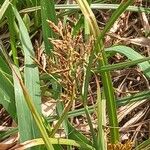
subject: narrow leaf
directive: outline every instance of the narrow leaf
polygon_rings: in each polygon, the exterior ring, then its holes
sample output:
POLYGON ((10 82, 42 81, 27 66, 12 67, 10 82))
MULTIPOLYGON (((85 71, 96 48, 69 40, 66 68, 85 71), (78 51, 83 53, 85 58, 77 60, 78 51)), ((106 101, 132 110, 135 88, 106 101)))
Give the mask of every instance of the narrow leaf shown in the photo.
MULTIPOLYGON (((117 53, 117 52, 122 54, 124 55, 129 59, 133 61, 135 61, 139 59, 143 59, 146 58, 131 48, 126 46, 120 45, 117 46, 115 46, 108 48, 107 48, 104 50, 108 53, 113 54, 117 53)), ((145 75, 149 78, 150 78, 150 64, 147 60, 146 62, 138 63, 139 68, 140 66, 141 71, 143 71, 145 75)), ((147 57, 146 59, 148 59, 147 57)))
POLYGON ((42 0, 40 1, 41 7, 41 12, 42 24, 42 28, 43 36, 45 47, 45 51, 49 56, 53 47, 51 43, 49 42, 48 38, 52 38, 54 37, 54 33, 50 27, 49 26, 47 22, 47 20, 50 20, 54 22, 55 24, 57 20, 56 21, 56 16, 54 4, 54 0, 42 0))
POLYGON ((4 14, 8 7, 10 3, 10 1, 9 0, 5 0, 0 9, 0 20, 1 20, 4 14))

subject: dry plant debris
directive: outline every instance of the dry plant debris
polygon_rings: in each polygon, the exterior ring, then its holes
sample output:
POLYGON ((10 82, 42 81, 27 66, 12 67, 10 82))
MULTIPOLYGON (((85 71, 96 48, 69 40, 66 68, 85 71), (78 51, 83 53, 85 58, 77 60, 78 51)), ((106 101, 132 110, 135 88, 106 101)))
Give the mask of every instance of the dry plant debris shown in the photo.
MULTIPOLYGON (((73 37, 71 36, 72 28, 68 23, 64 28, 60 20, 57 26, 52 21, 48 21, 50 26, 58 36, 58 39, 54 39, 50 38, 50 42, 54 45, 53 58, 48 58, 41 50, 38 55, 37 62, 40 68, 43 72, 46 71, 54 76, 59 73, 59 76, 55 77, 59 80, 58 81, 63 88, 63 92, 61 98, 65 103, 73 94, 76 99, 80 92, 76 87, 82 85, 83 77, 83 69, 87 62, 86 58, 91 53, 93 42, 91 38, 89 42, 85 43, 84 42, 81 30, 77 36, 73 37), (39 61, 42 60, 42 63, 39 61)), ((121 44, 128 45, 135 47, 138 52, 146 56, 150 56, 150 25, 149 23, 150 17, 144 13, 137 13, 125 12, 116 22, 106 37, 105 40, 106 47, 117 44, 121 44)), ((118 109, 118 117, 120 125, 120 129, 122 141, 125 141, 125 145, 120 143, 115 145, 108 144, 108 150, 128 150, 132 149, 132 142, 129 142, 130 138, 134 142, 138 144, 145 140, 149 137, 150 133, 150 118, 149 103, 146 98, 144 101, 137 102, 123 106, 118 109)), ((116 94, 118 98, 134 94, 147 89, 150 90, 149 81, 136 67, 133 68, 127 69, 112 72, 113 83, 115 88, 116 94)), ((84 116, 78 116, 73 121, 75 126, 85 134, 90 137, 89 133, 89 128, 87 125, 86 120, 84 116)), ((0 124, 2 127, 7 126, 5 127, 11 126, 12 121, 1 106, 0 112, 0 116, 1 120, 0 124)), ((89 100, 91 105, 94 104, 95 94, 95 81, 93 76, 90 84, 89 91, 89 100)), ((104 12, 100 11, 100 12, 97 16, 98 21, 102 24, 105 24, 110 15, 109 11, 104 12), (103 20, 99 19, 102 15, 103 20)), ((109 60, 113 63, 124 61, 125 58, 119 54, 118 54, 109 60)), ((15 142, 7 143, 4 145, 0 142, 0 149, 7 149, 17 142, 15 137, 15 142)), ((55 103, 50 98, 49 102, 54 106, 49 105, 48 109, 55 109, 55 103)), ((96 118, 94 112, 92 115, 93 124, 96 124, 96 118)), ((142 5, 142 0, 135 2, 135 5, 142 5)), ((78 100, 74 107, 82 107, 78 100)), ((52 114, 52 112, 47 113, 47 110, 45 110, 46 115, 52 114)), ((8 37, 8 34, 4 34, 4 36, 8 37)), ((11 141, 12 137, 11 138, 6 140, 11 141)), ((47 97, 42 97, 45 99, 47 97)), ((96 128, 96 125, 93 126, 96 128)))

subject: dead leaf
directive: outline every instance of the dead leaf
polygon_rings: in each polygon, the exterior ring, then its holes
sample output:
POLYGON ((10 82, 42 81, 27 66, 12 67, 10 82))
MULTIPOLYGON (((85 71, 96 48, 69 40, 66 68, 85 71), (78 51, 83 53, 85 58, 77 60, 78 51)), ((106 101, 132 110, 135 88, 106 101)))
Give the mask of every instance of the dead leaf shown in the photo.
POLYGON ((140 45, 138 46, 150 47, 150 39, 149 38, 141 37, 137 37, 139 38, 129 39, 128 38, 128 42, 129 42, 133 44, 140 45))

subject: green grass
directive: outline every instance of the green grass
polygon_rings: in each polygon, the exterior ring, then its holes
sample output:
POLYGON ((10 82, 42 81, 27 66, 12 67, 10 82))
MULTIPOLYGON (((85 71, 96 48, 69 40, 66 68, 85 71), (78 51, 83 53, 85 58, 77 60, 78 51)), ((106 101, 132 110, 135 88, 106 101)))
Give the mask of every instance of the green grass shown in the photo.
MULTIPOLYGON (((105 4, 99 3, 95 3, 95 1, 77 0, 77 4, 65 4, 69 1, 65 1, 64 4, 55 4, 56 2, 52 0, 30 1, 32 0, 20 1, 12 0, 0 1, 0 29, 3 34, 9 33, 8 45, 3 38, 0 39, 0 103, 6 110, 11 117, 16 123, 18 127, 7 131, 0 132, 0 141, 4 140, 18 132, 20 136, 19 142, 23 144, 24 148, 36 149, 61 150, 65 149, 72 150, 74 146, 80 149, 106 150, 108 143, 116 145, 121 142, 120 138, 118 118, 117 117, 117 111, 119 107, 138 101, 149 98, 149 91, 144 91, 134 95, 124 97, 120 99, 116 99, 111 75, 111 71, 128 68, 132 66, 138 66, 148 81, 150 77, 149 64, 150 58, 143 55, 138 52, 135 47, 131 47, 123 45, 114 45, 106 48, 104 40, 111 29, 122 13, 126 11, 150 14, 150 8, 132 6, 133 0, 129 0, 119 4, 111 4, 105 1, 105 4), (44 96, 54 100, 56 106, 55 115, 44 117, 41 110, 41 104, 44 96), (112 14, 102 30, 99 29, 98 22, 94 13, 94 9, 107 10, 111 10, 112 14), (77 130, 73 123, 73 118, 81 116, 83 115, 89 127, 90 137, 77 130), (89 106, 90 82, 94 77, 96 95, 93 106, 89 106), (108 60, 118 53, 128 59, 122 63, 110 64, 108 60), (56 138, 56 134, 59 132, 60 128, 64 128, 65 138, 56 138), (97 128, 94 127, 92 116, 93 112, 96 114, 97 122, 97 128), (39 54, 39 50, 43 50, 45 56, 39 61, 37 58, 39 54), (82 108, 74 109, 76 101, 80 101, 82 108), (103 128, 109 125, 109 137, 103 128), (47 63, 46 69, 42 68, 43 63, 46 59, 47 63), (76 19, 76 23, 72 20, 71 15, 76 19), (90 44, 90 48, 86 50, 87 44, 90 44), (5 32, 6 25, 9 29, 5 32), (93 43, 90 43, 91 38, 93 38, 93 43), (35 40, 39 45, 38 49, 37 47, 35 40), (31 145, 27 144, 30 140, 31 145), (80 46, 74 44, 77 42, 80 46), (81 40, 77 41, 80 36, 81 40), (86 44, 85 48, 82 44, 86 44), (106 121, 108 115, 108 122, 106 121)), ((137 146, 138 149, 149 147, 149 139, 137 146)))

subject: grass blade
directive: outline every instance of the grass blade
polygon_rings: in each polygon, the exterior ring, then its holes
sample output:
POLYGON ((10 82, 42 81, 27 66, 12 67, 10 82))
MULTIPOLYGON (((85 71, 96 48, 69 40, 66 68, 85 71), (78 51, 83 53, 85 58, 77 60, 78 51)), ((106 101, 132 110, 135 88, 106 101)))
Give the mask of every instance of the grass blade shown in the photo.
MULTIPOLYGON (((15 74, 13 75, 14 79, 14 84, 15 98, 17 111, 18 121, 18 126, 20 137, 20 142, 23 142, 27 140, 35 138, 32 134, 33 131, 31 127, 32 126, 31 123, 31 118, 28 107, 24 98, 23 92, 19 82, 17 78, 16 79, 15 74)), ((19 75, 19 72, 18 73, 19 75)), ((21 76, 20 77, 21 79, 21 76)))
POLYGON ((147 139, 147 140, 143 142, 135 148, 133 149, 136 150, 149 150, 150 146, 150 139, 147 139))
MULTIPOLYGON (((103 50, 103 43, 102 39, 103 37, 101 36, 99 28, 97 24, 96 19, 87 2, 85 1, 87 0, 82 1, 78 0, 77 1, 84 15, 88 21, 91 28, 91 31, 95 39, 97 39, 96 43, 95 44, 95 48, 91 54, 89 62, 87 68, 87 73, 86 75, 84 88, 85 90, 84 95, 83 97, 87 98, 89 80, 91 75, 90 76, 91 67, 92 61, 93 63, 94 53, 99 53, 101 57, 101 58, 98 63, 101 65, 99 66, 104 66, 107 64, 107 60, 105 54, 105 53, 103 50)), ((109 73, 101 73, 102 77, 102 80, 104 88, 106 98, 108 107, 109 122, 112 127, 110 130, 111 138, 111 142, 114 143, 118 142, 119 140, 119 132, 117 128, 116 128, 118 125, 116 109, 116 105, 115 101, 111 79, 109 73)))
POLYGON ((0 131, 0 141, 4 140, 9 137, 15 134, 17 134, 18 130, 18 128, 11 128, 6 131, 0 131))
MULTIPOLYGON (((20 74, 18 70, 14 65, 13 67, 10 63, 9 65, 11 66, 13 73, 14 81, 16 85, 17 86, 18 86, 18 90, 17 89, 17 88, 15 88, 18 93, 20 98, 25 98, 25 100, 32 114, 33 118, 34 118, 37 125, 40 131, 44 142, 46 147, 47 147, 47 150, 54 150, 52 145, 48 139, 48 135, 45 128, 44 124, 44 120, 43 119, 39 114, 37 110, 34 105, 33 101, 26 88, 21 78, 20 79, 20 74), (18 91, 19 90, 19 93, 18 91), (22 96, 24 97, 21 97, 22 96)), ((33 129, 30 129, 31 132, 33 132, 33 129)), ((22 115, 26 115, 27 114, 20 114, 22 115)), ((29 117, 28 114, 27 115, 27 117, 29 117)), ((31 124, 29 127, 31 128, 31 124)), ((27 118, 23 118, 26 119, 27 121, 27 118)), ((25 130, 21 131, 23 130, 20 131, 22 132, 25 130)), ((20 126, 18 127, 22 128, 20 126)), ((21 126, 22 124, 20 123, 21 126)), ((23 125, 22 127, 24 127, 23 125)), ((25 132, 24 134, 26 134, 25 132)), ((29 138, 28 136, 27 138, 29 138)))
MULTIPOLYGON (((44 124, 44 120, 39 114, 35 107, 32 99, 28 92, 28 91, 23 82, 21 78, 20 78, 21 76, 19 71, 11 62, 5 51, 2 48, 2 52, 4 56, 8 63, 8 64, 12 71, 13 75, 14 82, 20 87, 22 88, 19 88, 20 92, 16 94, 21 94, 22 96, 22 93, 31 112, 33 117, 34 118, 37 125, 41 133, 43 140, 45 143, 48 150, 53 150, 53 147, 48 139, 49 138, 47 132, 46 133, 46 128, 44 124)), ((21 117, 23 116, 18 116, 21 117)), ((24 115, 23 113, 22 115, 24 115)), ((28 119, 27 117, 26 119, 28 119)))
MULTIPOLYGON (((40 106, 41 102, 40 95, 40 89, 39 80, 38 73, 39 75, 38 68, 32 65, 34 65, 34 62, 32 58, 34 58, 34 53, 31 41, 26 28, 19 14, 16 9, 13 8, 14 13, 18 21, 19 26, 20 40, 22 45, 23 51, 24 49, 25 61, 24 75, 25 81, 25 85, 27 86, 30 93, 34 101, 35 106, 37 109, 39 113, 40 111, 40 106)), ((32 130, 31 128, 32 137, 39 137, 38 131, 36 126, 32 122, 32 117, 28 109, 24 107, 24 108, 26 112, 25 114, 27 115, 27 111, 29 116, 30 116, 28 121, 26 122, 31 125, 32 130)))
MULTIPOLYGON (((48 140, 48 136, 42 120, 39 114, 41 114, 41 110, 40 106, 41 102, 40 92, 39 75, 38 69, 34 64, 34 60, 31 58, 34 58, 34 53, 31 41, 26 28, 17 10, 13 7, 13 10, 18 22, 19 26, 20 39, 25 56, 25 66, 24 70, 25 86, 21 81, 18 76, 17 77, 15 76, 15 81, 20 80, 17 86, 19 87, 19 83, 23 91, 20 91, 21 94, 23 92, 23 94, 30 110, 30 112, 28 108, 24 106, 26 113, 22 113, 25 115, 24 118, 27 119, 28 117, 28 121, 24 122, 25 124, 23 124, 20 120, 20 126, 24 127, 25 125, 26 124, 30 124, 30 131, 32 135, 29 135, 28 139, 39 137, 41 132, 43 139, 44 140, 46 145, 49 150, 53 149, 53 147, 48 140), (30 93, 31 97, 29 95, 25 87, 26 85, 26 88, 27 86, 30 93), (32 117, 30 113, 31 110, 31 112, 33 116, 33 119, 32 117), (34 117, 35 121, 35 122, 33 120, 34 117), (33 98, 33 103, 32 101, 33 98), (32 100, 31 98, 32 96, 32 100), (38 129, 39 127, 39 131, 38 129)), ((15 71, 15 74, 13 75, 17 75, 15 71)), ((20 131, 23 132, 23 130, 20 131)))
POLYGON ((1 20, 4 14, 8 7, 10 3, 10 1, 9 0, 5 0, 0 9, 0 15, 1 13, 0 17, 0 21, 1 20))
MULTIPOLYGON (((93 147, 87 144, 77 141, 68 139, 56 138, 49 138, 49 139, 52 143, 53 144, 68 145, 77 147, 82 149, 83 150, 95 150, 93 147)), ((27 141, 16 147, 15 146, 15 150, 22 150, 38 145, 44 144, 43 140, 41 139, 32 139, 34 140, 27 141)))
POLYGON ((15 22, 15 18, 11 5, 7 11, 7 17, 9 30, 10 36, 10 41, 11 47, 13 58, 14 63, 18 66, 19 66, 19 63, 17 53, 16 44, 16 40, 17 34, 16 36, 17 31, 16 33, 15 22))
POLYGON ((97 76, 96 78, 97 90, 97 111, 98 127, 98 136, 97 145, 97 149, 102 150, 107 150, 107 145, 106 136, 104 131, 103 126, 106 126, 106 119, 105 121, 106 117, 106 100, 101 95, 100 87, 97 76))
POLYGON ((52 38, 54 37, 54 33, 50 27, 49 26, 47 20, 50 20, 55 23, 57 22, 55 10, 54 4, 54 0, 42 0, 40 1, 41 7, 41 12, 42 24, 42 28, 43 36, 45 47, 45 51, 49 56, 51 53, 51 51, 53 47, 51 43, 49 42, 48 38, 52 38))
MULTIPOLYGON (((142 63, 146 61, 149 61, 150 59, 150 57, 144 57, 146 58, 136 59, 138 60, 129 61, 121 63, 119 63, 111 65, 107 65, 103 67, 101 67, 100 71, 104 72, 108 71, 112 71, 117 69, 121 69, 132 66, 138 64, 142 63)), ((147 66, 148 68, 150 67, 148 66, 147 66)))
MULTIPOLYGON (((0 104, 4 105, 3 106, 14 120, 17 121, 16 110, 15 101, 15 97, 14 93, 13 84, 12 73, 10 69, 6 63, 3 57, 0 56, 0 104)), ((4 49, 3 45, 1 43, 0 48, 0 50, 3 51, 4 49)))
MULTIPOLYGON (((119 5, 120 4, 101 4, 103 3, 99 4, 100 3, 96 4, 91 4, 90 7, 92 9, 98 9, 105 10, 110 9, 114 10, 118 9, 119 5)), ((138 6, 129 6, 126 10, 126 11, 137 12, 144 12, 148 14, 150 13, 150 8, 138 6)), ((72 4, 68 5, 64 4, 57 4, 56 6, 55 4, 55 9, 57 10, 62 9, 60 10, 64 9, 68 9, 74 11, 72 10, 77 10, 81 8, 76 4, 72 4)), ((33 12, 41 9, 41 7, 39 6, 35 6, 37 7, 32 7, 23 9, 19 12, 21 13, 24 13, 33 12)))
POLYGON ((113 12, 112 16, 107 23, 102 32, 99 36, 98 39, 98 41, 100 41, 110 29, 118 18, 119 18, 122 13, 127 9, 130 4, 132 4, 133 0, 129 0, 125 2, 123 2, 119 5, 118 9, 113 12))
MULTIPOLYGON (((108 48, 106 48, 105 51, 109 53, 114 55, 114 54, 118 52, 119 53, 123 54, 124 55, 129 59, 133 61, 136 61, 138 59, 142 59, 145 57, 143 56, 137 52, 135 51, 131 48, 126 46, 118 45, 119 46, 115 46, 108 48)), ((140 63, 138 65, 147 77, 150 78, 150 64, 147 60, 146 62, 140 63)))

